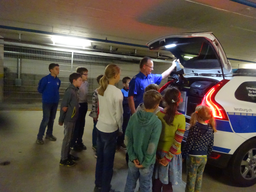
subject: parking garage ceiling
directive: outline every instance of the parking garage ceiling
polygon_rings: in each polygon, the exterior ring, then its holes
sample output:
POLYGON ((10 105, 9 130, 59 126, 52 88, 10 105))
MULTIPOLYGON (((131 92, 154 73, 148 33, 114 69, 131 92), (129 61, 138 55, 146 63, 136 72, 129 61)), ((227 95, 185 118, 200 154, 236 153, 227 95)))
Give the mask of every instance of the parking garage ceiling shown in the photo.
POLYGON ((44 45, 51 45, 50 35, 65 35, 84 38, 88 38, 93 40, 93 49, 105 52, 111 52, 116 51, 116 54, 123 54, 120 50, 129 52, 136 56, 137 50, 141 50, 141 54, 153 56, 146 47, 146 43, 159 37, 187 32, 195 32, 212 31, 222 44, 227 55, 231 62, 238 60, 245 62, 256 63, 256 58, 254 53, 256 49, 256 10, 256 4, 254 0, 248 1, 244 0, 138 0, 39 0, 35 1, 29 0, 0 0, 0 35, 7 41, 14 41, 44 45))

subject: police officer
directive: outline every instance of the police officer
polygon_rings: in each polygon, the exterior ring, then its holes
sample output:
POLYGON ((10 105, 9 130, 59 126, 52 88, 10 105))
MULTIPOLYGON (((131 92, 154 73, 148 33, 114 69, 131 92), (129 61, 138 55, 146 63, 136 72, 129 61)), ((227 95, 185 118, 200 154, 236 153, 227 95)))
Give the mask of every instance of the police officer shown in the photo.
POLYGON ((151 58, 147 57, 144 57, 140 62, 140 72, 135 76, 133 78, 130 82, 129 87, 129 91, 128 100, 130 109, 132 114, 135 113, 136 109, 139 104, 143 102, 143 98, 144 90, 149 84, 157 84, 159 85, 164 78, 168 77, 168 76, 173 70, 176 66, 175 60, 173 61, 171 66, 165 71, 161 74, 151 74, 151 72, 154 68, 154 64, 151 58))

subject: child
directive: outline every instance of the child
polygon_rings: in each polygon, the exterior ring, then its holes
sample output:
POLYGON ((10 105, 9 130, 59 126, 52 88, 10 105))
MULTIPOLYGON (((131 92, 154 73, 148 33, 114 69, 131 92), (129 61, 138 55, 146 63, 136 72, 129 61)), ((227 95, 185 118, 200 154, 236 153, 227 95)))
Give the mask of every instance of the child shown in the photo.
POLYGON ((200 105, 196 107, 195 112, 191 115, 190 126, 188 137, 183 152, 184 156, 188 156, 187 159, 187 179, 186 192, 197 191, 201 191, 202 179, 204 170, 207 160, 207 155, 210 155, 213 147, 214 135, 213 133, 216 132, 215 121, 211 109, 206 106, 200 105))
MULTIPOLYGON (((94 125, 92 133, 92 148, 96 153, 97 145, 96 147, 97 143, 97 131, 96 124, 97 124, 99 111, 98 110, 98 94, 97 89, 95 89, 92 96, 92 109, 89 115, 89 116, 93 118, 93 121, 94 125)), ((103 76, 103 75, 99 75, 96 79, 98 83, 98 85, 100 80, 103 76)))
POLYGON ((182 163, 181 148, 181 144, 185 130, 185 116, 177 112, 178 106, 181 101, 181 94, 179 90, 175 88, 172 88, 167 90, 164 96, 164 100, 166 104, 166 107, 156 114, 161 121, 163 126, 157 150, 157 160, 154 177, 153 186, 153 192, 160 192, 161 190, 164 192, 173 192, 172 184, 177 184, 182 182, 182 163))
POLYGON ((73 132, 75 127, 75 123, 78 117, 79 106, 79 102, 77 94, 78 89, 81 85, 82 83, 82 79, 80 74, 76 73, 72 73, 69 77, 69 80, 71 84, 66 90, 61 104, 60 114, 59 121, 59 125, 63 125, 64 122, 64 138, 62 143, 61 156, 60 165, 69 167, 75 165, 75 162, 72 160, 78 160, 78 158, 69 154, 70 152, 70 144, 72 137, 73 132))
POLYGON ((85 119, 88 108, 87 98, 88 90, 88 69, 83 67, 78 67, 80 68, 77 68, 76 72, 80 74, 82 78, 82 83, 80 87, 79 88, 78 94, 79 102, 79 114, 76 122, 72 140, 71 141, 71 148, 75 151, 80 151, 85 150, 87 149, 85 145, 84 146, 82 137, 83 138, 85 122, 85 119))
MULTIPOLYGON (((145 89, 145 92, 149 90, 154 90, 159 91, 159 86, 156 84, 152 84, 148 85, 145 89)), ((145 110, 144 103, 140 103, 142 104, 139 104, 136 110, 137 111, 141 110, 145 110)), ((159 109, 161 109, 163 108, 159 107, 153 112, 156 114, 161 110, 159 109)))
POLYGON ((162 126, 161 122, 154 113, 158 106, 162 98, 161 94, 155 90, 150 90, 145 92, 143 98, 144 102, 145 110, 141 110, 133 114, 130 119, 126 131, 125 140, 129 157, 129 161, 128 165, 129 167, 127 179, 125 188, 124 192, 133 192, 136 186, 136 183, 139 178, 140 186, 140 192, 148 192, 152 190, 152 177, 156 156, 155 155, 161 131, 162 126))
POLYGON ((131 113, 128 102, 129 83, 131 79, 130 77, 124 77, 122 80, 123 85, 123 89, 121 89, 123 96, 123 112, 124 110, 123 117, 123 122, 122 129, 123 133, 122 135, 118 137, 117 145, 122 147, 125 148, 126 148, 125 144, 124 143, 124 137, 127 125, 130 118, 131 113))
POLYGON ((104 76, 100 80, 100 87, 96 90, 98 91, 99 107, 99 116, 97 124, 97 160, 95 178, 95 185, 94 191, 107 192, 111 191, 111 185, 110 185, 113 173, 113 166, 116 147, 116 143, 118 134, 118 130, 122 133, 123 113, 123 106, 122 108, 123 96, 121 90, 114 85, 119 82, 120 78, 120 69, 117 65, 111 64, 105 68, 105 72, 104 76))

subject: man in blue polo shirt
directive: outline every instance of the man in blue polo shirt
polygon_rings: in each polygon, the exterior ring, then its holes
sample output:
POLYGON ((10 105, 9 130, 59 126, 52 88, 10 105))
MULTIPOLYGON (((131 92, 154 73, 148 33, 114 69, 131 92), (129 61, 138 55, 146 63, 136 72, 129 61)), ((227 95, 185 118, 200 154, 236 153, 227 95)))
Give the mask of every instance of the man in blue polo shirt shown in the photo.
POLYGON ((149 84, 155 84, 159 85, 164 78, 168 77, 168 76, 173 70, 176 66, 176 65, 175 61, 173 61, 171 66, 165 71, 161 74, 151 74, 151 72, 154 68, 154 65, 152 59, 148 57, 144 57, 140 62, 140 72, 135 76, 133 78, 130 82, 129 87, 129 95, 128 100, 130 109, 132 114, 135 113, 136 109, 139 104, 143 102, 143 98, 144 90, 149 84))
POLYGON ((42 94, 42 98, 43 118, 39 128, 39 134, 38 132, 36 143, 41 145, 44 144, 43 138, 45 131, 47 125, 47 130, 45 139, 47 139, 51 141, 56 141, 56 137, 54 137, 52 133, 53 131, 53 127, 54 121, 56 114, 57 109, 59 100, 59 89, 61 82, 57 76, 59 73, 59 65, 55 63, 50 63, 49 68, 50 74, 44 77, 39 81, 38 88, 38 92, 42 94))

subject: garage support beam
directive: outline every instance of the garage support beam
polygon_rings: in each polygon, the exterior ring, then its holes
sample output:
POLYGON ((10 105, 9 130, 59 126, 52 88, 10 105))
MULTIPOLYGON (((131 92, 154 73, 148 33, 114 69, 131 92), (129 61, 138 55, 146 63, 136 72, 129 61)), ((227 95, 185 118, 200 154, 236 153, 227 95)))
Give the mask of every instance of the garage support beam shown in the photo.
POLYGON ((0 102, 3 102, 3 96, 4 80, 3 82, 4 74, 4 65, 3 67, 4 63, 4 41, 2 37, 0 35, 0 102))

